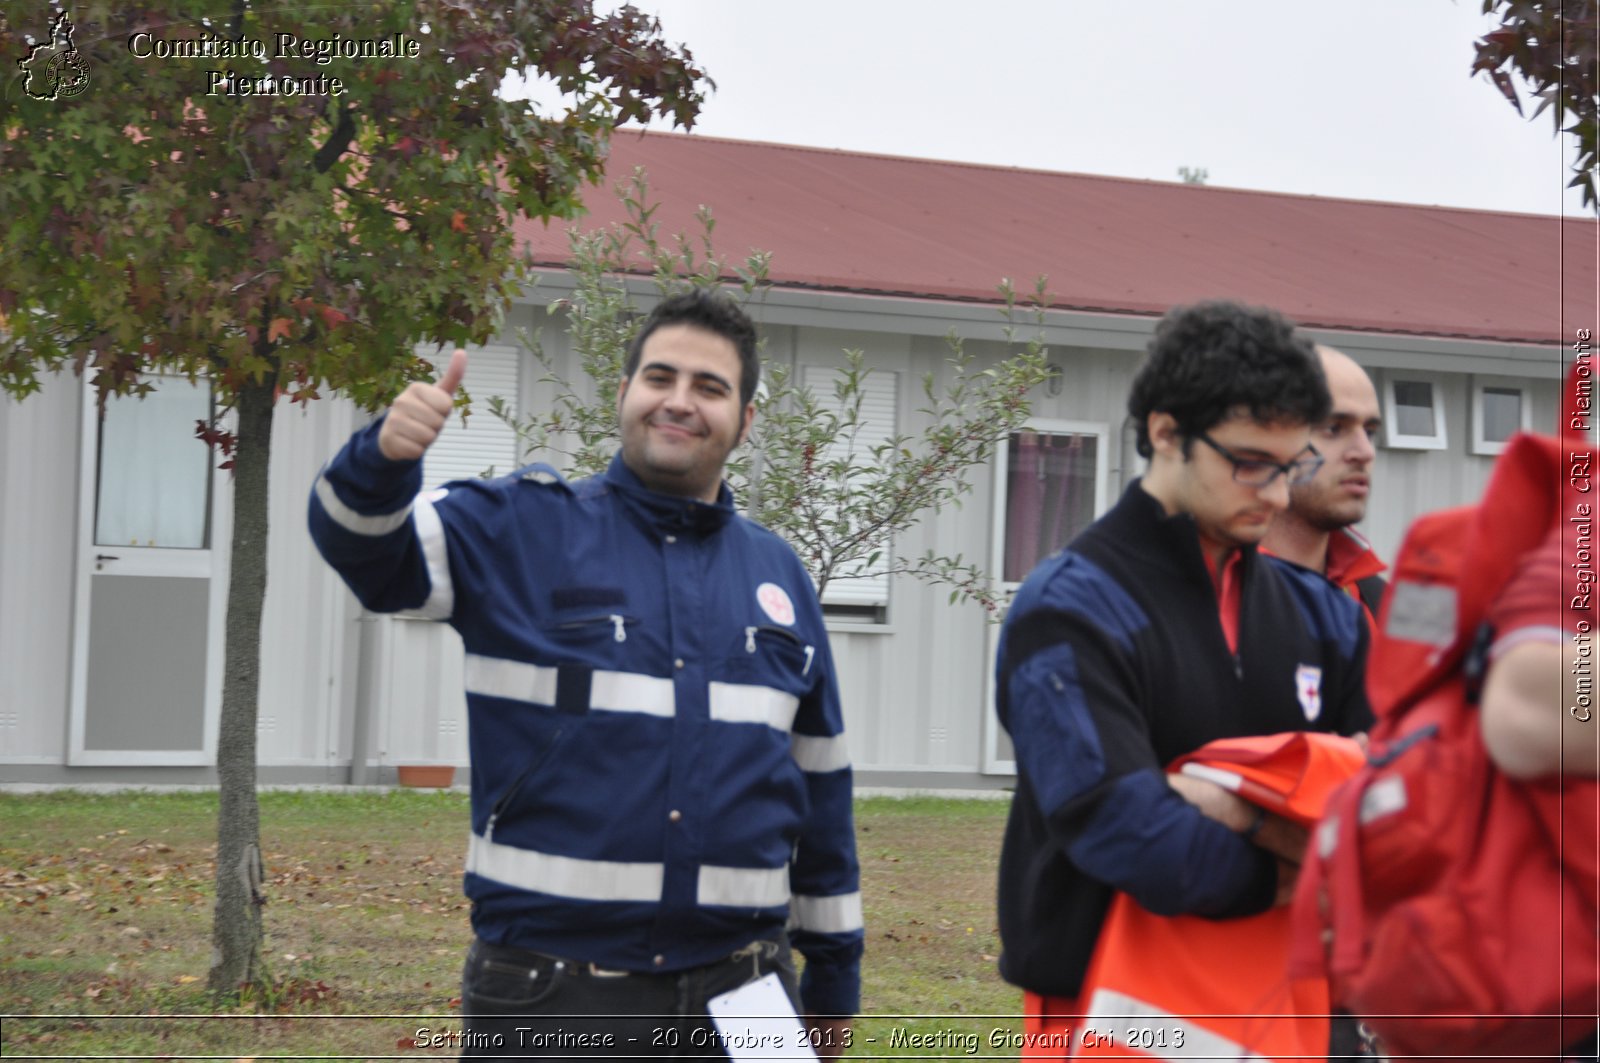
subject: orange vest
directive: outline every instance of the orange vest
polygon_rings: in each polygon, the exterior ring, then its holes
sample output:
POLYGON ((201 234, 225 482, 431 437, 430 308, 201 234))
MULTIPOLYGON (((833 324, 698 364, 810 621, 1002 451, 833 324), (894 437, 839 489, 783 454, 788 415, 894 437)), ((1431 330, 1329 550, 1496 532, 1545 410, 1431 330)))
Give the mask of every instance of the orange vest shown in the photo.
MULTIPOLYGON (((1072 1050, 1075 1057, 1119 1057, 1261 1059, 1325 1058, 1329 1043, 1329 1000, 1326 980, 1289 978, 1290 909, 1286 904, 1254 916, 1228 920, 1153 915, 1121 892, 1113 898, 1080 994, 1084 1014, 1072 1050)), ((1272 812, 1308 827, 1316 823, 1328 794, 1365 762, 1355 740, 1311 731, 1214 741, 1174 763, 1169 770, 1201 776, 1272 812)))

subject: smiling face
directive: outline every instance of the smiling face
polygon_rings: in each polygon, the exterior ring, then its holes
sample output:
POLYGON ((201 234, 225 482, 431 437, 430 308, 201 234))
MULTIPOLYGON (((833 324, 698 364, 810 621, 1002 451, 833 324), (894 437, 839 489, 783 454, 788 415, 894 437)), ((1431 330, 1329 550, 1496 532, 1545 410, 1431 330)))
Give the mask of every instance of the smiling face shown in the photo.
POLYGON ((618 404, 624 462, 650 491, 715 501, 728 455, 744 439, 754 415, 754 404, 740 406, 740 356, 732 340, 686 323, 660 326, 648 336, 641 350, 638 367, 619 387, 618 404))
POLYGON ((1319 532, 1328 533, 1356 523, 1365 517, 1371 484, 1371 471, 1376 455, 1374 440, 1381 425, 1381 412, 1374 385, 1362 367, 1340 351, 1320 346, 1318 350, 1332 399, 1332 415, 1313 430, 1312 441, 1324 458, 1324 465, 1314 478, 1292 490, 1290 514, 1319 532))
MULTIPOLYGON (((1279 474, 1266 486, 1254 487, 1235 481, 1233 463, 1212 447, 1198 440, 1185 441, 1170 413, 1151 413, 1147 427, 1153 451, 1149 473, 1141 481, 1143 488, 1160 501, 1169 514, 1188 513, 1194 518, 1204 551, 1214 562, 1234 548, 1261 542, 1275 517, 1287 507, 1290 495, 1286 476, 1279 474)), ((1259 422, 1243 414, 1235 414, 1214 425, 1206 434, 1220 446, 1240 459, 1251 459, 1286 465, 1306 455, 1311 429, 1305 424, 1259 422)))

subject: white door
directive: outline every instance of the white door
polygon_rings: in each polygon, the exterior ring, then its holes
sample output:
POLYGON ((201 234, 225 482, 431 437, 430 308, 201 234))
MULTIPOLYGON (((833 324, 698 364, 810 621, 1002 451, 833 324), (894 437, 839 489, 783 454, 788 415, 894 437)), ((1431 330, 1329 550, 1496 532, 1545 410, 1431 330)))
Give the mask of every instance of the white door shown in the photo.
POLYGON ((221 682, 222 623, 226 581, 221 568, 227 536, 227 506, 217 504, 226 487, 225 474, 214 470, 218 460, 194 434, 197 421, 211 419, 210 385, 176 377, 150 377, 155 390, 142 398, 112 398, 100 417, 91 388, 85 387, 85 438, 81 468, 69 763, 85 765, 208 765, 214 763, 221 682))

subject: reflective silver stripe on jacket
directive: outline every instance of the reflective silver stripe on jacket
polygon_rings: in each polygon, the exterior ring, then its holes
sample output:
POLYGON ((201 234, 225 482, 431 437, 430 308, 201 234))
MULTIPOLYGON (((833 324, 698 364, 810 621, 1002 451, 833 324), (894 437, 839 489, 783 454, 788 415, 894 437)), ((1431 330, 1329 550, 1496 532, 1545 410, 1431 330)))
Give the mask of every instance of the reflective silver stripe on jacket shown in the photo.
POLYGON ((792 905, 796 926, 800 929, 823 933, 845 933, 862 930, 864 923, 861 894, 856 892, 846 894, 826 896, 794 895, 792 905))
POLYGON ((754 869, 707 865, 702 865, 698 871, 696 895, 697 903, 703 906, 774 907, 785 905, 789 900, 789 869, 787 865, 771 869, 754 869))
MULTIPOLYGON (((557 668, 468 653, 465 657, 465 687, 471 693, 549 706, 555 704, 557 668)), ((601 710, 635 712, 668 718, 675 714, 675 689, 673 680, 630 672, 597 670, 592 673, 589 708, 601 710)), ((711 682, 708 689, 710 718, 718 721, 760 723, 787 734, 800 702, 792 695, 764 686, 711 682)), ((796 757, 804 770, 833 771, 849 763, 841 738, 796 738, 796 757), (807 768, 807 760, 820 766, 807 768)))
POLYGON ((453 615, 454 593, 447 553, 447 546, 443 524, 434 508, 433 502, 447 493, 443 488, 433 492, 418 496, 414 503, 415 530, 430 581, 430 594, 421 606, 407 612, 432 620, 447 620, 453 615))
POLYGON ((726 722, 764 724, 780 732, 789 733, 800 702, 794 695, 766 686, 712 681, 708 691, 710 719, 726 722))
POLYGON ((325 512, 337 525, 354 534, 373 537, 389 534, 404 524, 412 512, 411 503, 392 513, 373 516, 361 515, 341 501, 324 475, 319 475, 314 488, 315 493, 325 512))
POLYGON ((468 872, 517 888, 580 900, 660 902, 664 870, 661 863, 636 863, 590 860, 549 854, 488 841, 474 833, 470 842, 466 866, 468 872))
MULTIPOLYGON (((468 872, 520 889, 579 900, 658 903, 661 898, 665 867, 660 863, 603 861, 555 855, 494 842, 474 833, 470 840, 466 866, 468 872)), ((700 905, 754 908, 779 907, 789 901, 788 865, 767 870, 704 865, 699 868, 696 895, 700 905)))
MULTIPOLYGON (((558 672, 556 668, 469 653, 465 655, 464 669, 465 687, 468 693, 551 706, 555 704, 558 672)), ((675 692, 672 680, 626 672, 597 670, 592 673, 589 708, 611 711, 640 713, 661 717, 672 717, 675 713, 675 692)))
POLYGON ((840 770, 851 766, 844 734, 828 737, 794 734, 791 741, 792 756, 803 771, 813 773, 826 773, 840 770))

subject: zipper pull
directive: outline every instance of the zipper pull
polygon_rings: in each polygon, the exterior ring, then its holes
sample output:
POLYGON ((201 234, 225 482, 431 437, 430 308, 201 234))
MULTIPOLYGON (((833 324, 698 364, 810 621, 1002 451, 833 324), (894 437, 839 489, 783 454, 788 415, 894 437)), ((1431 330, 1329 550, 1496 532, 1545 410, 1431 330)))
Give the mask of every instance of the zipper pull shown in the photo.
POLYGON ((808 673, 814 658, 814 646, 810 645, 805 645, 805 664, 802 670, 802 677, 808 673))
POLYGON ((747 653, 754 653, 756 649, 755 636, 757 628, 753 626, 745 628, 746 640, 745 648, 747 653))
POLYGON ((620 643, 626 641, 625 625, 625 621, 624 617, 618 614, 612 614, 609 618, 614 626, 614 641, 620 643))
POLYGON ((485 843, 491 842, 495 824, 499 814, 498 812, 492 812, 487 822, 484 837, 485 843))

